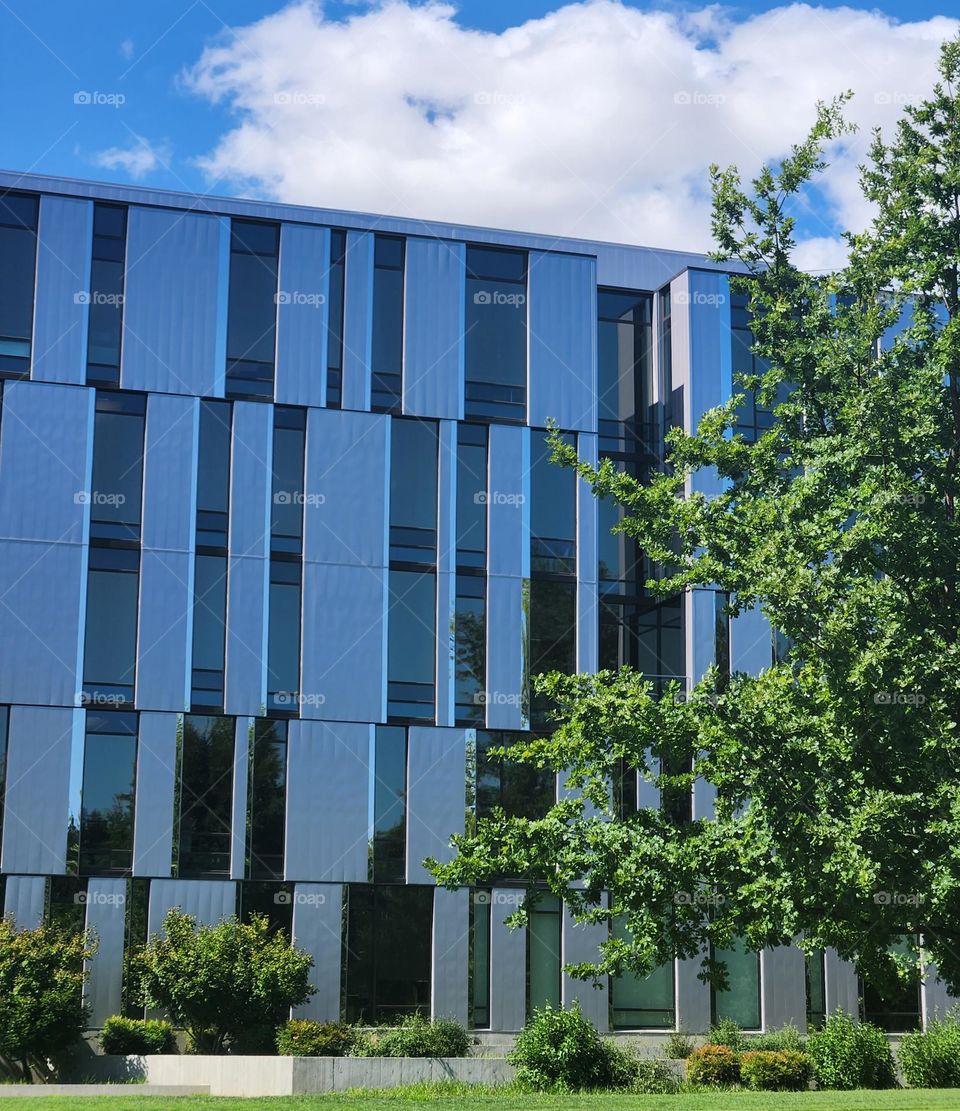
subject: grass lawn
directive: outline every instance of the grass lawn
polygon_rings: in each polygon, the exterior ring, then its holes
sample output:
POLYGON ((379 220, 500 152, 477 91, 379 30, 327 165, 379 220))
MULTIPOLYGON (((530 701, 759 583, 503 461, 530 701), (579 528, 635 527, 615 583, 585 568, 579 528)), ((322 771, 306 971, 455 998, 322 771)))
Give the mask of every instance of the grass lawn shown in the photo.
POLYGON ((78 1098, 56 1097, 33 1099, 22 1105, 25 1111, 154 1111, 175 1106, 185 1111, 222 1111, 227 1108, 245 1108, 251 1111, 299 1111, 334 1108, 344 1111, 399 1111, 398 1105, 411 1104, 426 1111, 459 1108, 492 1111, 526 1111, 529 1107, 546 1111, 577 1111, 581 1108, 620 1111, 808 1111, 922 1111, 960 1111, 960 1090, 936 1091, 882 1091, 786 1093, 780 1094, 742 1092, 666 1096, 594 1095, 576 1094, 567 1096, 522 1094, 511 1090, 498 1094, 468 1094, 456 1085, 447 1092, 425 1087, 374 1093, 359 1093, 242 1100, 229 1098, 187 1097, 180 1098, 123 1096, 78 1098))

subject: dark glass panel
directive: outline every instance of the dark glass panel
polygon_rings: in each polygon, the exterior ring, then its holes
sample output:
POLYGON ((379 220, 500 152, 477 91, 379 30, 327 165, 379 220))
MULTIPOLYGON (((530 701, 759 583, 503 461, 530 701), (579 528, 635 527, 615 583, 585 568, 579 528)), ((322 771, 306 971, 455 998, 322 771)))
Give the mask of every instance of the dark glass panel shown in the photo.
POLYGON ((476 810, 478 818, 491 818, 495 809, 502 808, 509 817, 537 819, 544 817, 556 802, 556 777, 552 770, 527 764, 514 763, 492 754, 491 750, 509 747, 514 738, 512 734, 478 730, 476 737, 477 752, 476 761, 476 810))
POLYGON ((133 701, 136 649, 138 608, 139 556, 137 551, 90 547, 87 595, 84 661, 84 699, 86 704, 116 705, 133 701))
POLYGON ((232 406, 229 402, 202 400, 200 406, 197 501, 197 545, 225 549, 227 542, 231 441, 232 406))
POLYGON ((145 420, 142 395, 121 395, 98 392, 96 406, 92 482, 89 498, 91 507, 91 535, 93 539, 139 540, 140 530, 145 420))
POLYGON ((460 424, 458 428, 457 461, 457 565, 461 567, 483 568, 486 563, 487 531, 488 471, 487 460, 488 452, 486 427, 460 424))
MULTIPOLYGON (((533 573, 575 574, 576 561, 576 473, 570 468, 561 467, 551 461, 551 453, 546 433, 533 432, 531 447, 531 569, 533 573)), ((576 446, 575 436, 564 436, 564 441, 576 446)))
POLYGON ((486 666, 485 577, 477 575, 458 575, 455 614, 456 720, 465 724, 483 724, 485 717, 486 691, 486 666))
POLYGON ((390 570, 390 603, 388 623, 389 714, 394 717, 432 720, 434 716, 436 586, 434 574, 409 571, 390 570))
POLYGON ((271 547, 272 552, 300 554, 302 548, 304 500, 305 427, 305 410, 276 407, 275 412, 273 449, 271 547))
POLYGON ((327 408, 339 408, 342 403, 342 369, 346 233, 341 230, 332 230, 331 235, 331 261, 329 275, 328 310, 328 357, 327 408))
POLYGON ((294 898, 293 884, 275 881, 255 880, 248 879, 239 883, 239 916, 242 922, 249 922, 254 914, 262 915, 268 919, 271 935, 282 929, 288 938, 292 937, 294 898))
POLYGON ((405 728, 393 726, 377 726, 375 737, 374 788, 374 814, 371 879, 376 883, 391 882, 403 883, 405 875, 407 733, 405 728))
POLYGON ((542 896, 529 913, 528 942, 528 1017, 536 1009, 548 1005, 557 1008, 561 1006, 561 938, 562 906, 559 899, 550 893, 542 896))
POLYGON ((184 719, 180 774, 180 813, 178 847, 178 873, 181 877, 229 874, 230 860, 235 736, 235 719, 230 717, 186 715, 184 719))
POLYGON ((227 334, 227 392, 234 395, 266 400, 272 397, 276 338, 279 226, 274 224, 233 220, 232 228, 227 334))
POLYGON ((728 990, 711 989, 713 1021, 733 1020, 742 1028, 748 1030, 759 1029, 761 1024, 760 1011, 760 963, 759 954, 748 950, 742 941, 737 941, 729 949, 713 950, 714 960, 725 962, 729 986, 728 990))
POLYGON ((81 804, 79 868, 82 875, 106 875, 129 872, 132 866, 134 802, 137 750, 137 714, 91 711, 87 713, 81 804))
MULTIPOLYGON (((672 1029, 675 1024, 674 970, 672 962, 658 967, 646 977, 640 978, 630 973, 625 973, 619 977, 612 977, 610 981, 613 1023, 614 1028, 661 1029, 672 1029)), ((613 919, 612 935, 626 941, 630 940, 630 933, 623 919, 619 916, 613 919)))
POLYGON ((272 560, 269 606, 268 649, 268 708, 293 713, 299 709, 300 642, 301 630, 301 568, 298 562, 272 560))
POLYGON ((465 342, 466 411, 468 416, 523 421, 525 416, 527 323, 526 288, 526 255, 522 252, 468 246, 467 259, 465 342))
POLYGON ((254 724, 251 757, 251 785, 249 803, 249 827, 248 878, 278 880, 283 878, 286 802, 287 722, 258 718, 254 724))
POLYGON ((487 1029, 490 1025, 490 946, 491 924, 491 891, 475 890, 471 904, 470 969, 470 979, 472 1026, 477 1029, 487 1029))
POLYGON ((196 558, 192 669, 192 688, 191 703, 195 708, 218 709, 223 707, 225 652, 225 629, 227 586, 227 560, 225 556, 198 554, 196 558))
POLYGON ((21 194, 5 193, 0 195, 0 337, 0 376, 28 378, 30 370, 36 264, 38 197, 21 194))
POLYGON ((414 420, 398 419, 391 422, 390 520, 391 534, 391 559, 433 565, 436 561, 438 437, 436 423, 414 420))

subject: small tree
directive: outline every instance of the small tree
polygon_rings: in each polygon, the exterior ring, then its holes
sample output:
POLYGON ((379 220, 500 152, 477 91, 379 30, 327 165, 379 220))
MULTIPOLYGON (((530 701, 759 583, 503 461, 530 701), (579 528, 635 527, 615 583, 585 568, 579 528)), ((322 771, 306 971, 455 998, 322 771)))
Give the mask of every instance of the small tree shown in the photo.
POLYGON ((254 914, 246 924, 231 916, 214 925, 198 926, 195 919, 174 907, 164 919, 165 936, 155 936, 142 948, 137 961, 144 1004, 166 1011, 177 1025, 186 1030, 194 1052, 207 1053, 272 1051, 276 1029, 289 1018, 289 1008, 305 1003, 315 990, 307 981, 313 962, 309 954, 291 946, 284 931, 271 932, 266 916, 254 914))
POLYGON ((0 1072, 12 1079, 30 1081, 34 1072, 46 1076, 54 1071, 57 1059, 77 1041, 85 1028, 88 1013, 83 1001, 84 962, 94 954, 96 945, 91 933, 70 933, 59 927, 44 925, 28 930, 17 930, 11 917, 0 920, 0 1072))

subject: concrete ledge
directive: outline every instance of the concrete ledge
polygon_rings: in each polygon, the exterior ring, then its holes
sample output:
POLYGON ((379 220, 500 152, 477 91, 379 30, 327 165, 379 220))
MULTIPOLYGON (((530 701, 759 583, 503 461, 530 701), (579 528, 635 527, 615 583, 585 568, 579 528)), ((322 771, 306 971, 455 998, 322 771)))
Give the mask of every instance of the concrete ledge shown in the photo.
POLYGON ((128 1097, 209 1095, 209 1088, 204 1085, 187 1085, 127 1084, 115 1083, 111 1084, 0 1084, 0 1098, 45 1098, 51 1096, 70 1096, 79 1098, 90 1096, 103 1096, 128 1097))

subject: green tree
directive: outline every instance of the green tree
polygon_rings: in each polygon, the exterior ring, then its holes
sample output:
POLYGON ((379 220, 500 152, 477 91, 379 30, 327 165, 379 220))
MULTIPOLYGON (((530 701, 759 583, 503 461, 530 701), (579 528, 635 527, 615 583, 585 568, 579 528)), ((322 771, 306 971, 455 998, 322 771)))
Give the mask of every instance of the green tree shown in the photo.
POLYGON ((271 1052, 277 1028, 288 1020, 290 1008, 305 1003, 315 990, 309 983, 310 955, 293 947, 282 929, 271 933, 266 915, 255 915, 245 924, 232 917, 215 924, 198 926, 194 918, 173 907, 164 920, 164 936, 153 936, 141 950, 137 963, 144 1004, 164 1010, 176 1024, 186 1030, 195 1053, 271 1052))
MULTIPOLYGON (((833 945, 879 985, 916 970, 918 935, 953 992, 960 992, 960 643, 960 526, 960 111, 955 90, 960 67, 960 42, 943 45, 939 81, 926 101, 905 111, 889 143, 876 133, 860 181, 875 214, 867 232, 846 235, 849 262, 829 277, 805 273, 795 265, 794 217, 826 165, 825 151, 844 134, 844 97, 821 107, 809 137, 745 188, 735 169, 711 169, 717 258, 743 265, 732 287, 748 293, 759 372, 737 382, 738 396, 705 416, 694 434, 669 433, 669 466, 641 485, 606 462, 593 470, 555 436, 554 457, 627 511, 621 526, 664 571, 648 588, 663 596, 695 586, 727 591, 732 615, 759 607, 786 646, 775 664, 758 676, 709 674, 689 697, 656 696, 651 683, 628 671, 539 681, 559 707, 554 735, 511 748, 511 758, 563 770, 579 795, 559 802, 545 821, 480 822, 474 835, 458 839, 458 858, 434 872, 444 884, 471 882, 499 872, 523 872, 567 898, 578 918, 599 921, 622 912, 633 940, 610 939, 596 964, 574 970, 645 973, 664 960, 728 946, 739 935, 755 950, 802 936, 805 948, 833 945), (715 821, 647 808, 620 818, 609 802, 608 785, 621 758, 674 797, 700 776, 717 788, 715 821), (749 436, 737 431, 737 410, 750 391, 776 415, 772 428, 749 436), (692 493, 697 475, 721 480, 714 496, 692 493), (914 939, 900 968, 889 952, 901 938, 914 939)), ((722 986, 725 969, 706 960, 704 973, 722 986)))
POLYGON ((30 930, 17 930, 11 917, 0 919, 0 1073, 11 1079, 30 1081, 34 1073, 47 1077, 55 1072, 57 1062, 80 1038, 87 1020, 87 1010, 83 1002, 84 962, 94 955, 96 947, 92 935, 67 931, 46 924, 30 930))

